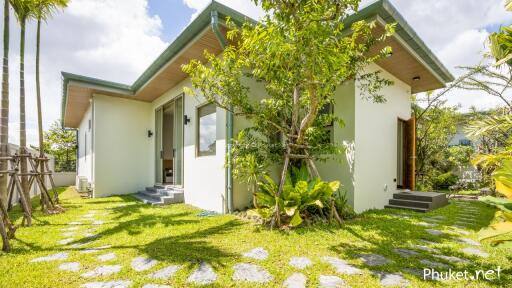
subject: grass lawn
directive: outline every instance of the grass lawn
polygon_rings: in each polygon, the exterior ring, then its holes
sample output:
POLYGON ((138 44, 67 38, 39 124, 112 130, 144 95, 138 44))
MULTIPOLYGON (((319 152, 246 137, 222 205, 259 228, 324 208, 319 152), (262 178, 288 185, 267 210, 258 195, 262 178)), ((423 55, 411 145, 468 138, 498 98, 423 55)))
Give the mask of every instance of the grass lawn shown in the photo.
MULTIPOLYGON (((320 275, 337 275, 352 287, 380 287, 379 280, 371 271, 401 272, 413 287, 512 287, 512 252, 504 248, 494 248, 483 244, 479 249, 490 254, 487 258, 465 255, 460 249, 472 246, 452 240, 458 237, 476 239, 476 232, 481 228, 488 225, 495 213, 494 209, 481 203, 472 203, 468 206, 476 208, 477 221, 465 228, 472 234, 466 235, 449 232, 462 208, 453 203, 448 206, 426 214, 395 210, 378 210, 366 212, 356 219, 347 222, 342 228, 328 225, 297 229, 291 232, 271 231, 229 215, 208 217, 198 217, 199 210, 187 205, 178 205, 155 207, 144 205, 127 196, 85 200, 80 198, 71 188, 61 194, 63 205, 67 210, 63 215, 45 216, 38 211, 34 215, 34 226, 27 228, 18 228, 17 239, 12 241, 13 250, 12 254, 0 254, 0 287, 79 287, 86 282, 120 280, 131 280, 136 288, 148 283, 165 284, 175 287, 194 287, 186 279, 202 261, 209 263, 217 274, 217 282, 205 287, 282 287, 282 283, 294 272, 300 272, 307 276, 309 287, 317 287, 320 275), (457 271, 491 270, 501 266, 501 279, 492 281, 425 281, 404 269, 410 268, 423 269, 422 259, 443 263, 457 271), (238 263, 250 263, 265 268, 275 278, 271 283, 259 284, 232 281, 233 266, 238 263), (470 260, 469 263, 458 262, 452 263, 434 257, 432 252, 417 250, 419 254, 408 257, 401 256, 394 252, 395 248, 411 248, 412 245, 425 245, 438 250, 440 254, 449 255, 470 260), (363 275, 345 275, 337 273, 333 267, 321 260, 325 256, 338 257, 363 270, 363 275), (82 278, 81 274, 101 265, 122 265, 121 271, 117 274, 89 279, 82 278), (144 256, 159 260, 158 264, 149 270, 138 273, 130 267, 132 259, 139 256, 144 256), (182 267, 170 280, 153 280, 146 275, 172 264, 182 267), (367 253, 378 254, 390 259, 389 264, 377 267, 365 266, 358 256, 367 253), (419 226, 422 217, 444 216, 432 229, 442 230, 447 233, 438 237, 425 232, 428 227, 419 226), (62 229, 70 227, 69 222, 81 222, 72 242, 66 245, 57 244, 60 240, 65 239, 62 229), (299 270, 288 265, 290 257, 303 256, 312 260, 313 265, 303 270, 299 270), (241 255, 255 247, 262 247, 270 253, 266 260, 254 260, 241 255), (61 252, 69 252, 68 260, 32 263, 31 259, 55 254, 61 252), (82 269, 78 272, 67 272, 57 269, 63 262, 79 262, 82 269), (98 233, 94 241, 81 247, 71 248, 73 244, 84 242, 84 233, 98 233), (111 244, 109 249, 89 254, 82 254, 79 250, 111 244), (100 262, 96 256, 114 252, 118 258, 107 262, 100 262), (82 217, 94 210, 97 214, 91 219, 82 217), (104 221, 103 225, 92 225, 92 221, 104 221), (437 243, 427 244, 420 239, 428 240, 437 243), (410 216, 398 218, 397 214, 410 216)), ((13 211, 13 217, 21 222, 19 211, 13 211)))

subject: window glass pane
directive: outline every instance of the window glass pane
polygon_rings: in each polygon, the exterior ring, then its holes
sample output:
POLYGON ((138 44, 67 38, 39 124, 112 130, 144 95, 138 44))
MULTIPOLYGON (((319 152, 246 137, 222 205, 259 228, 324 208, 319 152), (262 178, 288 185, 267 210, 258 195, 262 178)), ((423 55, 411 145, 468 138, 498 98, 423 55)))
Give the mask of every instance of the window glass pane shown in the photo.
POLYGON ((199 122, 198 141, 199 139, 198 148, 198 156, 212 155, 216 155, 216 106, 213 104, 208 104, 198 109, 199 122))

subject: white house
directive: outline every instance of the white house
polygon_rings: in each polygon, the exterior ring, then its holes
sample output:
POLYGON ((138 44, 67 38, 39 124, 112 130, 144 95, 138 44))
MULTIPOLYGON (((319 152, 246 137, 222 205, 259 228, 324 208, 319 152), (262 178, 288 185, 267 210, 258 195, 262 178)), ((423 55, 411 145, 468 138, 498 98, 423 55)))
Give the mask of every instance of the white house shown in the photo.
MULTIPOLYGON (((198 16, 131 86, 63 72, 62 124, 66 127, 77 128, 79 132, 79 149, 78 176, 86 177, 93 188, 94 197, 135 193, 157 184, 165 186, 179 196, 176 191, 183 191, 184 202, 205 209, 223 213, 246 207, 250 201, 251 196, 245 186, 233 180, 225 163, 227 139, 249 124, 239 117, 229 122, 226 111, 193 97, 183 96, 183 88, 191 86, 190 80, 180 67, 193 59, 204 60, 203 53, 205 49, 218 55, 222 53, 226 28, 223 23, 227 17, 242 23, 247 17, 214 1, 198 16)), ((384 76, 394 81, 394 85, 382 90, 388 102, 378 104, 362 99, 358 86, 354 81, 341 85, 336 92, 336 102, 344 105, 334 105, 334 112, 344 119, 346 127, 333 127, 333 141, 344 144, 347 149, 346 155, 335 161, 319 164, 319 170, 326 180, 341 180, 348 193, 350 202, 357 212, 373 208, 383 208, 395 192, 411 187, 414 177, 414 147, 410 99, 412 94, 440 88, 453 80, 452 76, 390 3, 384 0, 373 3, 348 19, 348 24, 359 19, 377 20, 377 30, 382 30, 385 23, 397 23, 396 34, 385 43, 393 48, 392 56, 366 68, 370 70, 381 69, 384 76)), ((249 83, 251 93, 260 94, 262 87, 256 83, 249 83)))

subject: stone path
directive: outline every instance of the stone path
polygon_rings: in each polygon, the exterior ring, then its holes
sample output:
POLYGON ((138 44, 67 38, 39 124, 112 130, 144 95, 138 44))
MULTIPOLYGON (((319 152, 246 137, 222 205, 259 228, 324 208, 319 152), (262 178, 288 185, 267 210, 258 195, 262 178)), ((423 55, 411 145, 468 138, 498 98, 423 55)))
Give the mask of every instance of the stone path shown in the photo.
POLYGON ((474 240, 467 238, 455 238, 454 240, 460 243, 468 244, 471 245, 476 246, 480 246, 482 245, 478 242, 474 240))
POLYGON ((243 253, 243 256, 250 258, 252 258, 258 260, 264 260, 268 257, 268 253, 264 248, 260 247, 253 249, 245 253, 243 253))
POLYGON ((292 257, 289 262, 289 265, 298 269, 304 269, 312 265, 312 263, 310 259, 305 257, 292 257))
POLYGON ((362 254, 364 255, 360 255, 360 259, 368 266, 379 266, 387 264, 391 262, 386 258, 383 256, 376 254, 362 254))
POLYGON ((72 272, 76 272, 80 271, 81 267, 80 263, 76 262, 71 262, 69 263, 64 263, 59 266, 59 270, 67 271, 72 272))
POLYGON ((201 285, 206 284, 210 284, 216 281, 217 277, 217 276, 212 267, 208 264, 204 262, 202 262, 197 270, 196 270, 188 277, 187 282, 188 282, 201 285))
POLYGON ((158 261, 150 258, 141 257, 137 257, 132 260, 131 265, 132 269, 133 269, 138 272, 145 271, 150 269, 154 266, 158 264, 158 261))
POLYGON ((81 274, 82 277, 88 278, 92 278, 102 276, 108 276, 117 273, 121 271, 122 267, 121 265, 106 265, 104 266, 100 266, 88 272, 81 274))
POLYGON ((395 248, 393 251, 401 256, 406 258, 411 257, 418 255, 419 255, 419 253, 415 251, 403 248, 395 248))
POLYGON ((324 257, 321 259, 325 262, 330 264, 338 273, 352 275, 356 274, 360 275, 364 273, 363 272, 362 270, 349 264, 345 261, 341 259, 334 257, 324 257))
POLYGON ((131 286, 132 282, 127 280, 117 280, 119 281, 99 282, 94 282, 88 283, 81 285, 81 287, 86 288, 127 288, 131 286))
POLYGON ((395 273, 379 272, 375 272, 374 275, 376 275, 380 280, 380 284, 383 286, 392 286, 407 287, 410 285, 409 281, 405 279, 402 275, 403 274, 395 273))
POLYGON ((234 273, 232 279, 236 281, 243 281, 259 283, 265 283, 269 282, 273 280, 273 276, 264 269, 258 266, 252 264, 244 263, 236 264, 233 269, 234 269, 234 273))
POLYGON ((426 229, 425 231, 429 234, 435 236, 440 236, 446 234, 443 232, 438 230, 432 229, 426 229))
POLYGON ((489 254, 486 252, 479 250, 481 249, 473 248, 466 248, 462 249, 462 252, 469 255, 477 256, 485 258, 489 257, 489 254))
POLYGON ((102 255, 98 256, 97 255, 97 259, 103 262, 110 261, 116 259, 117 257, 115 253, 109 253, 105 254, 102 255))
POLYGON ((305 275, 301 273, 294 273, 288 278, 284 281, 283 286, 283 287, 290 288, 305 288, 307 283, 307 279, 305 275))
POLYGON ((345 282, 345 281, 340 278, 336 276, 326 275, 321 275, 319 278, 319 288, 332 288, 349 287, 345 282))
POLYGON ((141 287, 143 288, 171 288, 171 286, 167 285, 150 284, 149 284, 146 284, 141 287))
POLYGON ((31 260, 31 262, 46 262, 51 261, 66 260, 69 256, 69 254, 65 252, 61 252, 53 255, 37 258, 31 260))
POLYGON ((180 267, 175 265, 171 265, 155 272, 149 275, 150 278, 157 279, 166 280, 172 277, 180 268, 180 267))

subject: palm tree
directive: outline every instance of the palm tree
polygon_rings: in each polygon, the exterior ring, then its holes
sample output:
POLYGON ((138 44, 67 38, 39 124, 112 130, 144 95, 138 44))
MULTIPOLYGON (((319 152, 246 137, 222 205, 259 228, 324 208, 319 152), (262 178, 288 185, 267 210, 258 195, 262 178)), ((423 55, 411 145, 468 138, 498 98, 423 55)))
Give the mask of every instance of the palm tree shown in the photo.
MULTIPOLYGON (((20 48, 19 52, 20 62, 20 144, 19 151, 20 155, 27 155, 26 142, 26 128, 25 105, 25 72, 24 68, 25 44, 25 33, 27 20, 33 15, 34 9, 34 0, 10 0, 10 3, 13 8, 18 21, 20 25, 20 48)), ((21 156, 20 160, 21 184, 25 199, 30 199, 29 183, 27 175, 28 170, 27 163, 27 158, 21 156)), ((30 200, 28 204, 30 205, 30 200)))
MULTIPOLYGON (((42 114, 41 100, 40 77, 40 51, 41 27, 42 21, 44 21, 51 17, 54 12, 60 8, 66 8, 69 1, 67 0, 35 0, 35 11, 34 15, 37 21, 37 29, 36 52, 36 87, 38 126, 39 145, 39 149, 40 157, 44 157, 45 153, 44 152, 42 114)), ((44 172, 45 167, 43 162, 41 162, 40 171, 44 172)), ((55 200, 58 201, 57 194, 56 192, 55 196, 55 200)))

